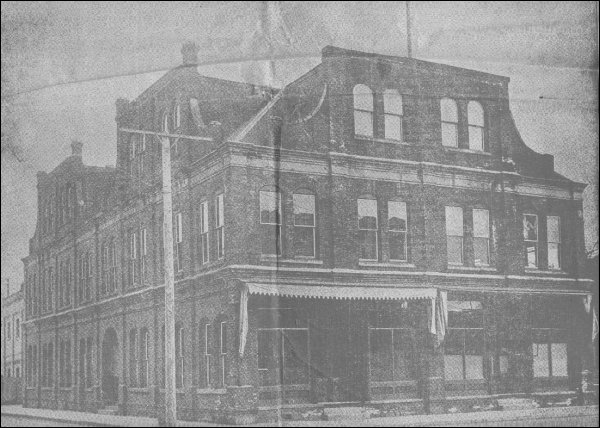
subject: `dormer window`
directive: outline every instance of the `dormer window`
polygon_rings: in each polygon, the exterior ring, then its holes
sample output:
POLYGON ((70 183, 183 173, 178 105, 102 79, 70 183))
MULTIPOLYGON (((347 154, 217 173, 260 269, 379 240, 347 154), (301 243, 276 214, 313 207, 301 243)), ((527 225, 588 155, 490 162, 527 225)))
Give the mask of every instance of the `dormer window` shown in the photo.
POLYGON ((389 89, 384 92, 384 115, 385 137, 387 139, 402 141, 403 133, 403 102, 402 97, 397 90, 389 89))
POLYGON ((484 113, 483 108, 479 102, 473 101, 468 102, 468 127, 469 145, 469 149, 479 151, 484 151, 484 113))
POLYGON ((354 125, 355 135, 373 137, 373 113, 374 109, 373 94, 369 87, 358 83, 353 90, 354 114, 354 125))
POLYGON ((454 100, 447 98, 443 98, 440 103, 441 111, 442 141, 442 146, 453 147, 458 147, 458 111, 456 102, 454 100))

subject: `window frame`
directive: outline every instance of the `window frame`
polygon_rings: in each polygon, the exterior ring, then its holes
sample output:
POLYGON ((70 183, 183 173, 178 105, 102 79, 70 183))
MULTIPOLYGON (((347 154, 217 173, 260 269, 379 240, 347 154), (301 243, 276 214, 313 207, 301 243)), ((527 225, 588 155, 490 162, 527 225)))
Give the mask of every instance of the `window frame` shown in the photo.
MULTIPOLYGON (((292 194, 293 210, 293 223, 294 229, 298 228, 305 229, 312 229, 312 255, 297 255, 298 250, 297 245, 299 240, 294 239, 294 257, 309 258, 313 259, 316 258, 316 200, 316 196, 312 193, 300 193, 296 192, 292 194), (296 218, 296 207, 297 203, 296 198, 298 196, 312 197, 312 225, 301 224, 297 223, 296 218)), ((296 238, 296 234, 293 236, 296 238)))
POLYGON ((183 258, 184 254, 183 249, 183 219, 182 212, 178 211, 175 215, 175 240, 174 238, 175 246, 175 272, 178 273, 183 271, 183 258))
POLYGON ((385 139, 401 143, 405 142, 404 141, 404 100, 402 94, 396 89, 385 89, 383 96, 384 120, 384 137, 385 139), (395 138, 388 135, 388 118, 395 118, 399 120, 400 127, 399 132, 399 138, 395 138), (394 111, 388 109, 388 105, 391 98, 388 97, 398 97, 400 105, 400 112, 394 111))
POLYGON ((274 228, 276 241, 275 243, 276 253, 264 253, 264 242, 261 242, 261 254, 278 257, 283 255, 282 238, 283 226, 282 193, 277 189, 275 190, 259 190, 259 222, 263 230, 267 227, 274 228), (275 213, 275 222, 263 221, 262 211, 263 203, 262 193, 272 193, 276 202, 275 213))
POLYGON ((449 255, 450 253, 448 245, 449 242, 449 238, 460 238, 460 262, 452 262, 448 260, 446 263, 450 266, 464 266, 465 262, 464 253, 464 234, 465 230, 464 225, 464 211, 463 207, 454 205, 445 205, 445 223, 447 246, 446 256, 449 260, 449 255), (449 222, 449 217, 448 215, 449 209, 456 209, 460 210, 461 228, 461 235, 455 235, 450 233, 449 222))
POLYGON ((468 139, 469 149, 475 151, 486 152, 486 142, 485 133, 486 129, 485 112, 483 105, 478 101, 474 100, 470 100, 467 105, 467 117, 468 139), (477 130, 480 134, 481 138, 481 149, 472 147, 472 138, 471 138, 473 130, 477 130), (472 120, 472 115, 471 106, 478 106, 476 108, 480 109, 481 117, 481 124, 473 123, 472 120))
POLYGON ((219 193, 215 198, 215 223, 217 246, 217 259, 223 259, 225 255, 224 252, 225 239, 224 232, 224 193, 219 193))
POLYGON ((354 135, 357 137, 374 138, 374 93, 369 86, 360 83, 353 86, 353 108, 354 130, 354 135), (357 127, 357 114, 362 115, 368 115, 370 119, 370 134, 359 133, 357 127), (370 103, 364 103, 365 105, 370 104, 371 109, 366 109, 359 105, 363 103, 358 102, 359 97, 365 97, 370 96, 370 103), (367 92, 359 92, 357 91, 365 88, 369 91, 367 92))
POLYGON ((523 213, 523 238, 525 253, 525 267, 528 269, 539 269, 540 264, 539 255, 539 217, 537 214, 529 213, 523 213), (536 239, 534 240, 527 239, 526 219, 528 216, 535 217, 535 231, 536 239), (535 265, 529 265, 528 254, 527 249, 528 243, 532 243, 533 247, 535 250, 535 265))
POLYGON ((547 266, 549 270, 554 270, 558 271, 562 270, 562 239, 561 226, 562 224, 561 217, 557 215, 550 215, 546 217, 547 257, 547 266), (556 233, 558 240, 556 241, 551 241, 550 224, 550 219, 556 219, 556 227, 557 225, 556 233), (550 261, 551 245, 556 245, 556 250, 557 266, 551 266, 550 261))
POLYGON ((204 201, 200 203, 199 224, 200 228, 199 245, 200 261, 201 265, 209 263, 210 259, 210 251, 209 228, 209 212, 208 201, 204 201))
POLYGON ((409 261, 408 248, 408 205, 405 201, 395 200, 389 200, 388 203, 387 222, 387 226, 389 250, 389 260, 396 262, 403 262, 405 263, 409 261), (402 204, 405 217, 404 219, 405 223, 404 230, 398 229, 394 229, 390 228, 391 212, 390 208, 390 204, 402 204), (392 258, 391 242, 390 237, 395 234, 404 236, 404 250, 403 248, 404 258, 402 259, 396 259, 392 258))
POLYGON ((490 227, 491 224, 490 219, 490 211, 485 208, 474 208, 472 213, 473 227, 473 255, 474 259, 473 262, 475 266, 487 267, 491 265, 490 242, 491 238, 490 227), (486 232, 487 236, 478 236, 476 230, 477 232, 476 221, 476 212, 486 212, 487 224, 486 232), (475 249, 475 243, 476 239, 485 240, 486 245, 485 247, 486 251, 487 263, 477 262, 476 254, 475 249))
POLYGON ((459 148, 459 144, 458 127, 459 129, 458 106, 456 100, 448 97, 444 97, 440 99, 440 115, 442 135, 442 146, 452 148, 459 148), (452 103, 456 118, 455 121, 448 120, 444 117, 444 113, 445 109, 442 104, 449 102, 453 102, 452 103), (454 144, 445 144, 444 135, 444 128, 449 126, 453 126, 455 137, 454 144))
POLYGON ((360 251, 359 256, 359 261, 370 261, 375 262, 379 261, 380 254, 379 247, 379 207, 378 200, 374 197, 365 196, 357 198, 357 226, 359 233, 359 251, 363 244, 363 240, 361 237, 361 231, 370 232, 374 233, 375 239, 375 258, 366 258, 362 257, 362 251, 360 251), (360 224, 360 219, 366 216, 360 216, 360 201, 370 201, 374 202, 375 206, 375 228, 362 228, 360 224))

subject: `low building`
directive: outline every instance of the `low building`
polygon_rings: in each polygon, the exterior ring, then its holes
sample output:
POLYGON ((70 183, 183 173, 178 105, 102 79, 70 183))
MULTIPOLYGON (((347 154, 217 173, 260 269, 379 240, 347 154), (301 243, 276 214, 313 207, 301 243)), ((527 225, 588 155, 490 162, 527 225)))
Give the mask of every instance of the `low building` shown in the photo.
POLYGON ((1 341, 2 345, 2 353, 1 362, 2 366, 1 371, 4 377, 9 377, 21 378, 22 372, 22 323, 24 319, 24 305, 23 292, 22 287, 16 293, 8 294, 7 288, 7 295, 2 298, 2 337, 1 341))
POLYGON ((582 277, 584 255, 582 185, 555 173, 552 156, 535 153, 523 143, 510 112, 507 77, 423 61, 324 47, 320 64, 281 90, 201 76, 197 71, 196 47, 185 44, 183 65, 170 71, 133 101, 117 100, 117 168, 94 168, 82 164, 81 143, 73 143, 73 154, 52 172, 38 174, 38 224, 24 263, 26 282, 26 406, 94 411, 113 405, 123 414, 160 416, 164 411, 164 300, 160 150, 156 134, 169 135, 172 145, 176 297, 176 371, 178 418, 235 422, 273 419, 282 411, 292 417, 312 417, 333 403, 368 406, 384 413, 420 413, 495 407, 500 397, 558 393, 571 395, 581 387, 592 364, 587 329, 590 321, 584 305, 592 282, 582 277))

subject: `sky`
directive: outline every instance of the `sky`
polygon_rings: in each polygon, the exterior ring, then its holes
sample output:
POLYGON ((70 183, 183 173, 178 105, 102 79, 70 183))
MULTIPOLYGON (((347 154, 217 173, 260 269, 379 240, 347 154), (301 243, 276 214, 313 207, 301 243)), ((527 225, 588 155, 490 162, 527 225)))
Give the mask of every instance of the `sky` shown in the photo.
MULTIPOLYGON (((14 292, 24 279, 21 258, 28 254, 28 240, 34 234, 37 211, 36 171, 52 171, 69 153, 72 139, 84 142, 84 162, 93 166, 115 165, 116 149, 115 99, 136 97, 169 69, 181 64, 181 44, 190 39, 199 45, 200 74, 265 84, 265 60, 272 59, 276 65, 272 83, 281 86, 297 78, 320 62, 320 49, 327 45, 399 56, 407 56, 406 2, 269 2, 268 8, 259 2, 2 2, 2 57, 1 276, 8 279, 14 292)), ((585 245, 590 250, 598 240, 598 8, 594 2, 411 2, 413 57, 508 76, 512 111, 524 141, 536 151, 555 155, 555 169, 568 178, 588 184, 584 195, 585 245)))

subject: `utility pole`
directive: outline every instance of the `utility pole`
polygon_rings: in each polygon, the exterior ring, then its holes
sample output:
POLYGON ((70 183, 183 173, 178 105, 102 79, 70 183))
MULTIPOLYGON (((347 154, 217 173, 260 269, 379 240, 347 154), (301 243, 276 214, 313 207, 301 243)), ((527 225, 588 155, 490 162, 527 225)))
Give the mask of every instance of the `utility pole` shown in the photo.
POLYGON ((163 233, 164 255, 165 301, 165 425, 171 427, 176 427, 176 390, 175 367, 175 323, 174 308, 175 304, 174 295, 174 272, 172 194, 170 149, 170 138, 159 136, 162 148, 162 184, 163 206, 163 233))
POLYGON ((213 142, 212 138, 175 134, 120 128, 119 132, 133 134, 154 136, 158 138, 161 144, 162 160, 163 231, 164 263, 165 297, 165 425, 171 427, 176 426, 176 374, 175 325, 174 274, 173 237, 172 192, 171 162, 170 155, 171 148, 170 139, 183 139, 204 142, 213 142))

